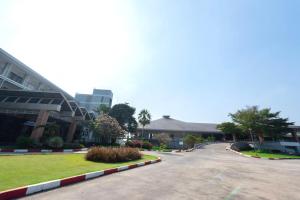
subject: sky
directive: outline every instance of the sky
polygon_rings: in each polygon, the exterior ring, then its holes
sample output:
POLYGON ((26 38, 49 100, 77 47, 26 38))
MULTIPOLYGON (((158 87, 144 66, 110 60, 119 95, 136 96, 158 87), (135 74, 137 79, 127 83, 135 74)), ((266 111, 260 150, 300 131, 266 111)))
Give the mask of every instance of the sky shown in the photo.
POLYGON ((96 1, 88 0, 0 0, 0 47, 72 95, 76 93, 91 93, 94 88, 112 90, 114 94, 113 104, 128 102, 139 111, 145 108, 149 110, 154 120, 168 114, 173 118, 190 122, 204 122, 217 123, 230 120, 227 114, 248 106, 257 105, 261 108, 270 107, 274 111, 282 111, 281 115, 300 125, 300 5, 300 1, 286 0, 247 0, 243 1, 237 0, 118 0, 96 1))

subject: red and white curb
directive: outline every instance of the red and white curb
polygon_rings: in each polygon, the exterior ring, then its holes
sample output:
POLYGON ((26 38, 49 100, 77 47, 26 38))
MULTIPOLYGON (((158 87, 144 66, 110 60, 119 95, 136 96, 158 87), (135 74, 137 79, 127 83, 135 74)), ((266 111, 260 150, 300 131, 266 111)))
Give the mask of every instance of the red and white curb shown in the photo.
POLYGON ((240 152, 234 150, 229 147, 225 147, 227 148, 225 149, 235 153, 245 157, 252 158, 262 159, 267 160, 295 160, 300 159, 300 158, 267 158, 256 156, 247 155, 240 152))
POLYGON ((92 172, 81 175, 55 180, 50 181, 36 184, 18 188, 0 192, 0 200, 7 200, 24 197, 36 193, 49 190, 56 188, 61 187, 91 179, 123 171, 128 170, 147 165, 157 163, 161 161, 161 158, 158 158, 158 159, 139 163, 115 168, 92 172))
POLYGON ((69 153, 73 152, 84 151, 89 150, 86 148, 81 148, 77 149, 52 149, 54 150, 48 149, 0 149, 0 152, 3 153, 53 153, 60 152, 69 153))

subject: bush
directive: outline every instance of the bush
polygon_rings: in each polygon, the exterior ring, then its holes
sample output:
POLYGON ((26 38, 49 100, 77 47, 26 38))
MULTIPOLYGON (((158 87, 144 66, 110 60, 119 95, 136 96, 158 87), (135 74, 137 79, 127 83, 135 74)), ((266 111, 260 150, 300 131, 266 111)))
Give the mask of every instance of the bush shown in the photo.
POLYGON ((90 149, 86 155, 86 160, 97 162, 106 162, 110 163, 123 162, 131 161, 141 159, 142 155, 140 153, 138 149, 134 148, 122 147, 118 148, 110 147, 94 147, 90 149))
POLYGON ((86 147, 82 144, 76 143, 66 143, 63 145, 64 149, 77 149, 84 148, 86 147))
POLYGON ((34 140, 33 140, 29 137, 23 136, 19 136, 16 141, 16 144, 18 148, 30 148, 34 147, 34 140))
POLYGON ((124 144, 128 147, 130 147, 134 148, 134 145, 132 141, 130 140, 129 140, 124 144))
POLYGON ((233 143, 231 146, 231 150, 232 149, 236 151, 248 151, 254 149, 246 142, 235 142, 237 143, 233 143))
POLYGON ((143 144, 143 142, 139 140, 130 140, 132 141, 127 141, 126 144, 126 146, 134 148, 142 148, 143 144))
POLYGON ((215 141, 215 137, 214 136, 210 136, 208 137, 207 138, 207 142, 214 142, 215 141))
POLYGON ((183 140, 185 145, 186 145, 190 148, 194 147, 195 144, 198 144, 203 142, 203 138, 201 136, 191 135, 193 134, 189 134, 185 136, 183 140))
POLYGON ((49 138, 48 142, 48 146, 51 148, 57 149, 62 148, 64 143, 63 144, 63 139, 61 137, 57 136, 49 138))
POLYGON ((150 142, 146 141, 144 141, 142 145, 142 148, 149 150, 151 150, 153 146, 150 142))

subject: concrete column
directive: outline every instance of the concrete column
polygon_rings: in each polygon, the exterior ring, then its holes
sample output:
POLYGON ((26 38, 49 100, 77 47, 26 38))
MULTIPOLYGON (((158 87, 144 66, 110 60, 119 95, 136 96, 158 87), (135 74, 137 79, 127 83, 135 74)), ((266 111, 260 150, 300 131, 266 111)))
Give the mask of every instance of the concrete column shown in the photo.
POLYGON ((77 123, 75 119, 73 119, 70 125, 68 130, 66 142, 72 142, 74 135, 75 132, 77 127, 77 123))
POLYGON ((39 140, 42 136, 44 131, 44 127, 39 127, 42 126, 46 125, 47 121, 48 121, 49 113, 49 112, 45 110, 41 110, 38 115, 36 122, 36 126, 32 132, 30 138, 36 141, 40 141, 39 140))

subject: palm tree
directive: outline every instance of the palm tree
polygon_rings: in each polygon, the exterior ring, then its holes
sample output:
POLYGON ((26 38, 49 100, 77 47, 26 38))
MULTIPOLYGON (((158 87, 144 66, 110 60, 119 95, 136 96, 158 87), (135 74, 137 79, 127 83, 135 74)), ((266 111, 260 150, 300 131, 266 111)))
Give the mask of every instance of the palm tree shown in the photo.
POLYGON ((94 112, 98 114, 98 115, 107 114, 109 113, 110 109, 110 107, 109 107, 104 104, 100 104, 95 110, 94 108, 94 112))
POLYGON ((143 137, 144 135, 144 127, 148 124, 150 124, 151 118, 151 114, 147 111, 149 110, 144 109, 142 110, 141 111, 138 116, 138 120, 139 122, 143 127, 142 132, 143 137))

